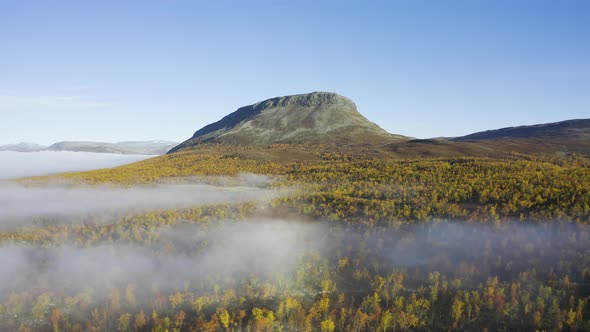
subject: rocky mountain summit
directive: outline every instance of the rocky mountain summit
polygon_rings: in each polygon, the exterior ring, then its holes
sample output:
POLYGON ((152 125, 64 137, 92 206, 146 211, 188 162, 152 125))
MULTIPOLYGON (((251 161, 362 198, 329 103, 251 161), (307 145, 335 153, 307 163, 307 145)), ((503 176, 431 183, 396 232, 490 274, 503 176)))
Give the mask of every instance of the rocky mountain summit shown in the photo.
POLYGON ((241 108, 218 121, 204 127, 196 132, 191 138, 172 150, 174 152, 204 143, 220 143, 234 145, 243 145, 266 146, 279 143, 307 143, 370 144, 403 140, 408 139, 404 136, 390 134, 361 115, 351 100, 338 94, 327 92, 315 92, 307 94, 303 94, 272 98, 241 108))

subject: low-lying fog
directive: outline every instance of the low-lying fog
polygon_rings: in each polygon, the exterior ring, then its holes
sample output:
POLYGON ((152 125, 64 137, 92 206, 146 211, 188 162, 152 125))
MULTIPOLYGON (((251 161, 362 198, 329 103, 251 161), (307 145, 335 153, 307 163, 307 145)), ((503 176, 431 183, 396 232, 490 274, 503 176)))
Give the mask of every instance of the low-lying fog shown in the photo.
POLYGON ((120 154, 98 153, 59 151, 23 152, 0 151, 0 179, 9 179, 21 177, 46 175, 50 174, 74 171, 82 171, 103 168, 108 168, 122 165, 154 157, 145 155, 126 155, 120 154))
POLYGON ((108 287, 125 285, 131 283, 147 287, 155 286, 166 289, 182 288, 187 282, 196 282, 203 278, 219 278, 246 277, 255 271, 259 276, 274 273, 285 273, 294 270, 297 254, 310 249, 299 241, 312 235, 313 227, 278 221, 276 223, 260 222, 247 222, 216 226, 211 230, 206 231, 193 226, 178 227, 166 227, 157 231, 156 242, 149 247, 145 246, 124 244, 103 244, 87 248, 66 245, 49 248, 40 248, 30 245, 8 244, 0 247, 0 263, 4 264, 0 272, 0 294, 34 285, 44 284, 49 286, 54 290, 60 290, 77 292, 88 287, 108 287), (170 242, 178 251, 164 254, 155 252, 170 242))
POLYGON ((266 201, 278 195, 278 191, 262 188, 248 182, 248 177, 240 177, 235 186, 218 186, 196 183, 174 184, 165 184, 129 187, 75 185, 66 183, 30 186, 8 181, 0 183, 0 231, 10 231, 26 226, 96 222, 107 223, 129 214, 159 210, 188 208, 214 204, 229 204, 250 201, 266 201))
MULTIPOLYGON (((542 263, 547 269, 538 271, 539 274, 559 272, 563 268, 572 269, 561 262, 562 255, 586 254, 587 230, 580 232, 582 225, 542 225, 530 226, 512 223, 500 227, 472 224, 443 223, 409 226, 401 230, 385 229, 351 228, 340 223, 332 223, 257 218, 243 221, 208 225, 180 225, 166 226, 156 230, 150 245, 135 245, 120 243, 105 243, 90 247, 79 247, 72 245, 42 248, 27 244, 8 243, 0 246, 0 293, 33 288, 48 288, 54 291, 77 292, 87 288, 124 287, 130 283, 148 289, 152 287, 173 290, 209 282, 213 284, 232 282, 251 277, 262 278, 282 275, 288 280, 295 278, 304 258, 319 252, 322 258, 313 265, 333 264, 343 257, 349 257, 352 262, 361 257, 370 269, 379 267, 385 273, 394 269, 437 270, 452 276, 468 273, 480 282, 493 275, 503 275, 507 278, 517 278, 519 273, 542 263)), ((313 294, 313 287, 297 290, 313 294)), ((574 267, 579 270, 585 267, 574 267)))

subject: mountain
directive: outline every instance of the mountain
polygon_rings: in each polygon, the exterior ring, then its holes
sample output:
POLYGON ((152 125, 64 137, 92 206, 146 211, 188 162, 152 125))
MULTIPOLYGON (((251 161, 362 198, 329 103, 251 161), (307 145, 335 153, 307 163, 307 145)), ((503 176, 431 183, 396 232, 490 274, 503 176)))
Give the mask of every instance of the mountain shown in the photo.
POLYGON ((45 146, 33 143, 21 142, 22 143, 13 144, 1 145, 0 147, 0 151, 4 151, 25 152, 35 152, 42 151, 48 148, 45 146))
POLYGON ((586 141, 590 141, 590 119, 577 119, 551 123, 504 128, 479 132, 464 136, 450 139, 454 141, 476 141, 491 140, 514 139, 532 139, 555 140, 566 140, 570 141, 575 140, 586 141))
POLYGON ((170 151, 175 152, 205 143, 220 143, 234 145, 267 146, 280 143, 310 143, 314 144, 337 143, 342 145, 351 144, 376 144, 409 139, 403 136, 391 134, 368 120, 358 112, 355 104, 349 99, 334 93, 324 92, 312 92, 314 93, 278 97, 262 101, 255 104, 243 107, 216 122, 206 126, 199 130, 189 139, 170 151))
POLYGON ((52 151, 63 151, 86 152, 104 153, 127 154, 160 155, 167 153, 172 148, 178 144, 177 142, 161 141, 132 141, 113 143, 79 141, 64 141, 53 144, 46 149, 52 151))

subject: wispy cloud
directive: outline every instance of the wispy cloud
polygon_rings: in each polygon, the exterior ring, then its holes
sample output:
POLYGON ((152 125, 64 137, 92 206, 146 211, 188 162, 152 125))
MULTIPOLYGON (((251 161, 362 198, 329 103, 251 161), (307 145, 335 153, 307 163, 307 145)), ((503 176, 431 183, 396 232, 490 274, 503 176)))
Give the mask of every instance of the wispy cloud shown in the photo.
POLYGON ((95 86, 90 84, 81 84, 77 85, 74 85, 68 86, 58 89, 58 91, 87 91, 94 90, 95 88, 95 86))

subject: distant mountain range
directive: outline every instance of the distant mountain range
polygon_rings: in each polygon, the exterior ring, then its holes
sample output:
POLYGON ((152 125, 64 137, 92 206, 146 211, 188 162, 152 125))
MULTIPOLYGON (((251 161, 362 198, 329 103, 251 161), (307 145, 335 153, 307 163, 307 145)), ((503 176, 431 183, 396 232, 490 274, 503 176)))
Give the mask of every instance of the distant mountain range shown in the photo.
POLYGON ((163 141, 130 141, 114 143, 81 141, 63 141, 48 146, 44 146, 32 143, 21 143, 4 145, 0 146, 0 151, 32 152, 41 151, 63 151, 84 152, 103 153, 126 154, 155 155, 161 155, 166 153, 178 144, 177 142, 163 141))
POLYGON ((46 150, 49 147, 33 143, 22 142, 20 143, 14 144, 0 145, 0 151, 6 151, 27 152, 34 152, 46 150))
POLYGON ((273 145, 293 144, 292 153, 284 151, 279 158, 289 158, 296 154, 300 155, 311 154, 303 148, 296 152, 295 145, 327 145, 340 149, 354 150, 359 149, 369 150, 375 153, 404 158, 478 156, 501 157, 515 154, 556 153, 579 153, 590 154, 590 119, 571 120, 554 123, 505 128, 475 133, 461 137, 428 139, 417 139, 389 133, 360 114, 351 100, 338 94, 326 92, 313 92, 313 93, 273 98, 243 107, 216 122, 199 129, 191 138, 172 149, 169 153, 190 150, 204 144, 218 144, 248 146, 259 150, 263 148, 266 154, 273 153, 272 149, 273 145))

